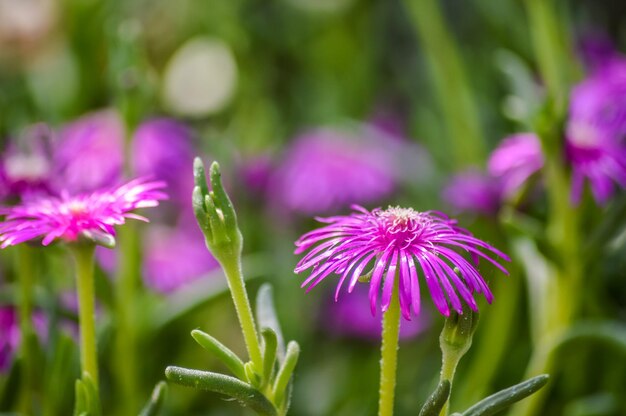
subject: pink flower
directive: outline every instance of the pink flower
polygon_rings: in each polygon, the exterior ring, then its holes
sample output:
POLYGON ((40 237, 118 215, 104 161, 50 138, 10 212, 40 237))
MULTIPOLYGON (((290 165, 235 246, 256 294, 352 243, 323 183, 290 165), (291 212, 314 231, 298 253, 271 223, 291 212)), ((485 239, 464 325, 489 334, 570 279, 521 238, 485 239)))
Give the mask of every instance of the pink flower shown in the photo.
POLYGON ((341 275, 335 293, 336 301, 343 284, 348 281, 348 291, 352 292, 359 279, 365 276, 371 276, 369 293, 370 307, 373 315, 377 309, 378 297, 382 287, 381 307, 383 312, 389 307, 395 279, 398 279, 400 307, 405 319, 410 319, 411 307, 417 316, 420 310, 420 298, 419 279, 424 279, 435 305, 442 315, 449 316, 451 308, 462 314, 462 300, 474 310, 478 308, 473 296, 474 292, 483 293, 489 303, 493 298, 490 289, 476 268, 480 256, 507 274, 507 270, 490 257, 494 254, 508 261, 509 257, 490 245, 472 236, 468 231, 457 226, 455 221, 437 212, 418 212, 410 208, 390 207, 385 210, 378 208, 370 212, 359 206, 353 206, 354 212, 349 215, 317 219, 327 225, 304 235, 296 241, 296 255, 309 251, 300 261, 295 269, 296 274, 312 268, 311 273, 301 286, 310 290, 331 274, 341 275), (475 265, 458 253, 459 249, 471 255, 475 265))
POLYGON ((354 202, 363 204, 378 201, 391 194, 397 184, 395 155, 389 142, 378 136, 365 134, 360 134, 327 128, 309 131, 296 138, 287 151, 283 161, 271 178, 269 192, 275 203, 291 212, 309 215, 334 212, 354 202))
POLYGON ((207 250, 204 237, 198 227, 178 224, 177 227, 160 226, 149 229, 144 242, 143 277, 146 285, 159 293, 171 293, 191 282, 206 276, 211 271, 218 267, 218 263, 207 250))
POLYGON ((60 133, 60 142, 55 146, 54 159, 54 166, 58 180, 57 188, 67 190, 72 193, 89 192, 105 187, 117 185, 122 179, 124 155, 124 142, 125 132, 123 123, 118 114, 112 110, 104 110, 88 114, 65 126, 60 133))
POLYGON ((566 128, 566 141, 565 146, 566 156, 572 167, 572 184, 571 197, 575 203, 579 202, 584 188, 585 181, 588 180, 595 200, 602 205, 614 194, 616 184, 622 188, 626 188, 626 61, 622 58, 615 58, 600 68, 591 76, 576 86, 572 91, 570 105, 570 115, 566 128))
POLYGON ((42 244, 46 246, 56 239, 72 242, 82 236, 106 245, 112 244, 115 233, 114 225, 125 224, 126 217, 147 221, 144 217, 131 213, 134 209, 157 206, 159 201, 168 197, 160 190, 166 185, 162 182, 150 182, 140 179, 136 179, 109 191, 97 191, 70 197, 66 191, 59 197, 42 198, 0 210, 0 215, 6 215, 5 221, 0 224, 0 249, 27 241, 42 238, 42 244))
POLYGON ((492 153, 488 162, 488 171, 491 176, 500 179, 503 193, 505 196, 509 197, 516 193, 530 177, 541 169, 544 164, 544 158, 539 139, 534 133, 519 133, 506 137, 492 153))

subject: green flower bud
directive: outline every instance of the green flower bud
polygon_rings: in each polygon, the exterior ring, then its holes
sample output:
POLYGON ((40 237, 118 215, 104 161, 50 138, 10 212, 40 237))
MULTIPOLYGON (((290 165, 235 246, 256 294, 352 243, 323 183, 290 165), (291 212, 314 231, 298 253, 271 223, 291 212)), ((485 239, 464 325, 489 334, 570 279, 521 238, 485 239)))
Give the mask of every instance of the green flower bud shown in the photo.
POLYGON ((221 179, 221 173, 217 162, 213 162, 210 168, 210 174, 211 192, 206 181, 204 166, 200 158, 195 158, 194 163, 194 175, 195 185, 192 196, 193 209, 199 225, 205 236, 205 240, 208 248, 220 263, 241 256, 243 240, 238 225, 235 211, 231 201, 223 186, 221 179))

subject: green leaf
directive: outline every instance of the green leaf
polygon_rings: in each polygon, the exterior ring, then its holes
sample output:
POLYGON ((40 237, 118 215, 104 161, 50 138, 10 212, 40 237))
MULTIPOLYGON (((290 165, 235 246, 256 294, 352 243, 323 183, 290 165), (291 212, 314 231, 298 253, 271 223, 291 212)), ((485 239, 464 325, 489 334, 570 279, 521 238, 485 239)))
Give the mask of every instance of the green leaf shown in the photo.
POLYGON ((298 343, 294 341, 290 341, 287 347, 287 350, 284 361, 276 377, 272 391, 275 403, 280 406, 285 396, 286 390, 298 360, 300 349, 298 343))
POLYGON ((541 389, 548 381, 549 377, 546 373, 532 378, 523 382, 503 390, 484 399, 467 410, 461 415, 466 416, 489 416, 497 413, 517 402, 531 395, 541 389))
POLYGON ((168 380, 181 385, 210 391, 226 395, 235 399, 244 407, 249 407, 262 416, 277 416, 277 411, 273 404, 260 392, 248 384, 233 377, 221 374, 178 367, 171 366, 166 368, 165 373, 168 380))
POLYGON ((275 333, 277 340, 277 355, 279 364, 282 364, 285 356, 285 345, 279 321, 278 320, 274 305, 273 296, 273 289, 270 283, 265 283, 258 289, 256 300, 256 315, 260 331, 262 332, 264 328, 270 328, 275 333))
POLYGON ((139 414, 139 416, 154 416, 158 415, 161 408, 165 399, 167 391, 167 385, 165 381, 160 381, 155 387, 150 398, 139 414))
POLYGON ((441 410, 444 406, 448 399, 450 394, 450 380, 442 380, 438 385, 433 393, 432 393, 424 404, 418 416, 438 416, 441 410))
POLYGON ((229 368, 230 371, 238 378, 242 380, 246 380, 246 375, 243 362, 237 355, 213 337, 199 330, 192 330, 191 335, 198 344, 211 353, 229 368))
POLYGON ((553 354, 560 348, 577 341, 593 340, 602 342, 615 348, 626 355, 626 324, 614 321, 582 321, 571 326, 556 342, 552 350, 553 354))
POLYGON ((261 328, 261 334, 264 340, 263 345, 263 385, 265 385, 271 381, 276 360, 277 352, 277 345, 278 343, 277 336, 273 329, 267 327, 261 328))

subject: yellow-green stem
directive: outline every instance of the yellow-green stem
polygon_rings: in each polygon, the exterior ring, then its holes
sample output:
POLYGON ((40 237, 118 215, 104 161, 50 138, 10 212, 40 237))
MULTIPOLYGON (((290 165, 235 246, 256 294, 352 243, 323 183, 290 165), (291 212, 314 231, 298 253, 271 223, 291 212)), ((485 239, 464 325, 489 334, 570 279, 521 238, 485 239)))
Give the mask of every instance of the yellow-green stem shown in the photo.
POLYGON ((120 390, 122 399, 117 412, 127 416, 136 415, 141 405, 138 378, 137 335, 135 306, 137 299, 137 287, 139 283, 140 256, 139 249, 139 236, 135 224, 129 224, 118 234, 118 241, 120 257, 118 268, 119 272, 115 284, 115 308, 116 328, 114 365, 117 384, 120 390))
POLYGON ((79 305, 80 356, 81 369, 81 373, 87 372, 93 379, 97 392, 99 387, 95 323, 95 297, 94 274, 94 254, 95 246, 91 244, 84 244, 78 243, 70 246, 76 266, 77 286, 77 290, 79 305))
MULTIPOLYGON (((440 377, 440 381, 447 380, 450 382, 450 389, 452 389, 453 382, 456 369, 460 360, 466 351, 460 354, 444 349, 442 349, 442 364, 440 377)), ((445 404, 440 413, 440 416, 447 416, 449 413, 449 405, 450 401, 449 397, 445 404)), ((451 392, 449 396, 451 396, 451 392)))
POLYGON ((381 361, 380 374, 379 401, 379 416, 392 416, 393 414, 396 379, 397 357, 399 336, 400 316, 400 308, 398 296, 398 285, 396 278, 389 307, 383 315, 382 328, 381 361))
POLYGON ((241 265, 241 261, 239 256, 233 256, 233 259, 222 263, 236 311, 250 358, 257 372, 261 374, 263 367, 263 363, 259 339, 252 311, 245 287, 241 265))
POLYGON ((18 247, 18 275, 20 290, 19 315, 21 340, 20 350, 21 354, 21 361, 23 366, 22 377, 22 394, 20 402, 20 407, 25 414, 31 414, 35 391, 34 383, 35 355, 33 340, 34 333, 32 317, 33 305, 33 296, 35 273, 34 267, 35 263, 32 254, 33 249, 27 245, 23 244, 18 247))

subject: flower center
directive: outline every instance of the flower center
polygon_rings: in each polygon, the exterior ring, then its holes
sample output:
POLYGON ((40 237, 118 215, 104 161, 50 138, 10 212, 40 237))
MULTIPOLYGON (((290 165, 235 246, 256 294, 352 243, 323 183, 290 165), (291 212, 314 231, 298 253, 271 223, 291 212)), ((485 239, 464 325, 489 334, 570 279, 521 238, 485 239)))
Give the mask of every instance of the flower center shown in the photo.
POLYGON ((15 155, 5 160, 5 169, 8 176, 14 180, 36 180, 45 177, 49 170, 49 164, 44 158, 37 155, 15 155))
POLYGON ((588 123, 582 122, 572 122, 568 131, 569 135, 568 136, 569 141, 574 145, 580 148, 594 148, 598 146, 598 133, 597 128, 592 125, 588 123))
POLYGON ((416 239, 419 238, 431 222, 428 216, 411 208, 390 207, 383 211, 380 211, 376 214, 379 219, 387 240, 394 243, 403 249, 416 239))

